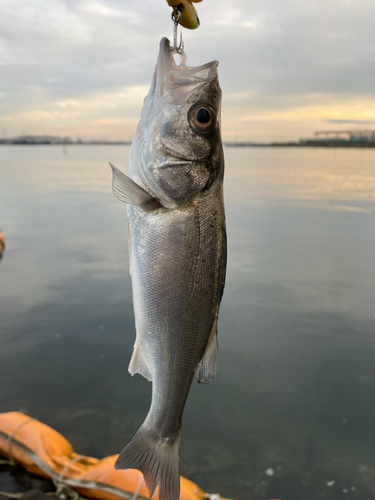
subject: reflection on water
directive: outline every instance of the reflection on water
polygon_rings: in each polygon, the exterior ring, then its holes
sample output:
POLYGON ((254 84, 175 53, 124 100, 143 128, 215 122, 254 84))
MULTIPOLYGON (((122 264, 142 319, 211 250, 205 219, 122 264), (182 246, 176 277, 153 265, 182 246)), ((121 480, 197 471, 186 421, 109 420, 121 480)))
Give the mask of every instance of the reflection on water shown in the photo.
MULTIPOLYGON (((208 386, 193 384, 184 415, 181 460, 182 473, 208 491, 218 491, 224 496, 235 499, 334 500, 348 496, 360 500, 375 499, 375 435, 373 431, 375 371, 375 262, 374 167, 375 151, 357 150, 233 148, 226 150, 226 197, 229 244, 228 275, 219 324, 220 357, 218 375, 208 386)), ((111 174, 108 161, 125 171, 129 148, 124 146, 71 146, 66 156, 58 146, 0 147, 0 224, 7 239, 7 252, 0 268, 0 377, 0 411, 19 409, 45 422, 64 434, 78 452, 99 457, 120 451, 141 424, 150 404, 150 384, 139 376, 132 378, 126 373, 135 336, 128 262, 125 209, 111 194, 111 174)))
POLYGON ((232 162, 226 173, 227 191, 252 202, 259 201, 298 203, 300 205, 329 208, 339 210, 363 210, 367 203, 375 203, 375 152, 371 149, 362 151, 354 150, 348 151, 337 149, 313 148, 309 149, 297 148, 289 148, 285 151, 279 148, 238 148, 227 150, 227 157, 232 162), (238 183, 239 176, 244 182, 238 183))

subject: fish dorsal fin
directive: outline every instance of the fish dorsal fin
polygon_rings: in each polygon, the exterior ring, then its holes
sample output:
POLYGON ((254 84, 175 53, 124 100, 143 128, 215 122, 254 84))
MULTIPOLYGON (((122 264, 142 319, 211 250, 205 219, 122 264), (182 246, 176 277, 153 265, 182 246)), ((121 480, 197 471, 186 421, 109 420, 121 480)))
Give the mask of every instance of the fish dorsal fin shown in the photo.
POLYGON ((144 354, 140 346, 136 340, 133 352, 132 357, 129 364, 128 370, 132 376, 137 373, 141 374, 144 377, 149 381, 152 381, 152 376, 147 364, 144 354))
POLYGON ((218 357, 217 325, 218 314, 216 314, 214 322, 212 327, 210 336, 204 354, 200 363, 197 370, 197 378, 199 383, 204 383, 206 384, 213 380, 216 374, 217 369, 218 357))
POLYGON ((110 163, 113 174, 113 181, 112 186, 114 195, 121 201, 128 204, 140 206, 145 209, 152 210, 161 207, 160 202, 157 200, 130 178, 110 163))

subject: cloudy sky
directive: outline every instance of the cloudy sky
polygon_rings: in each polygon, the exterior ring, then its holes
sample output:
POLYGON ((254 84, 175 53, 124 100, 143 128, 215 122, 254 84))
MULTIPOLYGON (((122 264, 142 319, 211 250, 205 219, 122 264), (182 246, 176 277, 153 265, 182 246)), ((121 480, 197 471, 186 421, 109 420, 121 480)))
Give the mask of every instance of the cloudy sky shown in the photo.
MULTIPOLYGON (((201 22, 200 29, 193 31, 182 29, 189 64, 195 66, 215 59, 219 60, 220 79, 223 92, 223 135, 225 140, 285 140, 311 136, 315 130, 375 128, 375 0, 205 0, 196 5, 201 22)), ((68 135, 85 139, 132 139, 140 113, 143 99, 148 90, 156 61, 160 37, 172 35, 171 9, 165 0, 0 0, 0 132, 8 137, 24 134, 68 135)))

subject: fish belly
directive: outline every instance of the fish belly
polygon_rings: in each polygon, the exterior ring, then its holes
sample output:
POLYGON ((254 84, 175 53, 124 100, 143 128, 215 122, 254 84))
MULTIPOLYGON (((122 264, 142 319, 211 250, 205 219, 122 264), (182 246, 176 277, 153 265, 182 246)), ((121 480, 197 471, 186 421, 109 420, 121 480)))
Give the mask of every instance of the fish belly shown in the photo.
POLYGON ((217 312, 219 279, 223 242, 222 220, 224 215, 220 200, 204 200, 193 206, 179 210, 161 210, 152 214, 147 214, 137 207, 131 206, 128 210, 132 239, 132 272, 133 296, 138 343, 142 351, 153 381, 153 396, 147 423, 158 430, 160 437, 172 437, 179 431, 181 416, 193 377, 206 348, 217 312))

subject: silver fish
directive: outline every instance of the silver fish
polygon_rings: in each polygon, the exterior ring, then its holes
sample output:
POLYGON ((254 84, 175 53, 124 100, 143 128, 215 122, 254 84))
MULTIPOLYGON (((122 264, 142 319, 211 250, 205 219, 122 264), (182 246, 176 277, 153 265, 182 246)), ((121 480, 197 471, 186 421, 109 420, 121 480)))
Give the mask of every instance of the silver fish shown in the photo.
POLYGON ((163 37, 151 87, 145 101, 130 153, 128 177, 111 165, 113 172, 113 190, 116 197, 126 203, 131 240, 130 245, 133 298, 137 334, 129 369, 131 374, 139 373, 152 382, 152 403, 146 419, 131 441, 121 453, 115 465, 117 469, 134 468, 142 471, 151 497, 158 485, 160 500, 178 500, 180 491, 179 456, 182 414, 195 372, 199 382, 208 383, 215 377, 218 357, 217 326, 219 307, 224 287, 226 263, 226 237, 223 192, 224 159, 220 131, 220 114, 221 92, 218 81, 216 61, 197 67, 187 67, 185 54, 177 67, 171 52, 169 40, 163 37))

